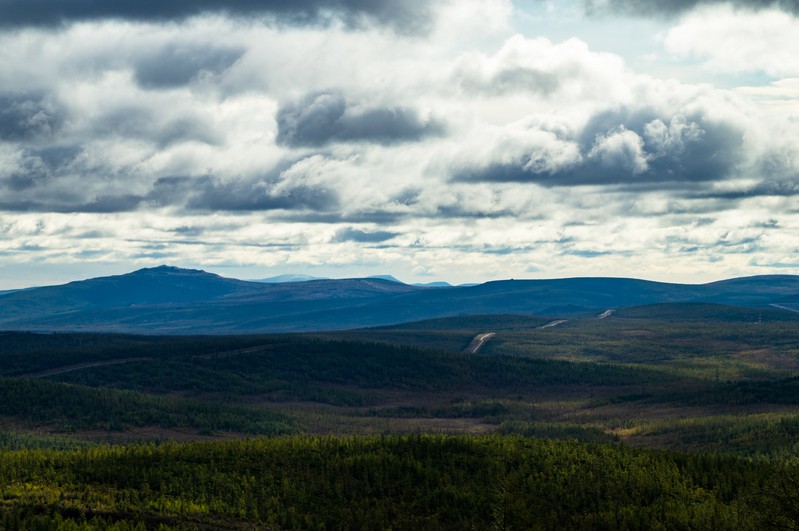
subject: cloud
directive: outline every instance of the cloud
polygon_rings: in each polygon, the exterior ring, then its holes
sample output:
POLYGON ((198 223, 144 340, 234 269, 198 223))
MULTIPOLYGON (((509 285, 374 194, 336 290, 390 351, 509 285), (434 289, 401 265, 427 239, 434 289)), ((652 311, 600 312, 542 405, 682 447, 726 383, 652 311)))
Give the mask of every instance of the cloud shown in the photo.
MULTIPOLYGON (((756 248, 758 263, 788 263, 796 249, 799 215, 796 211, 799 122, 788 113, 765 108, 744 93, 638 75, 617 54, 599 53, 577 38, 558 43, 511 34, 511 27, 531 29, 540 21, 505 19, 525 9, 499 0, 466 0, 422 8, 407 21, 377 12, 412 3, 341 2, 301 15, 310 3, 300 0, 299 7, 245 17, 203 16, 181 21, 192 13, 224 10, 191 5, 162 25, 166 15, 119 15, 122 3, 106 2, 120 20, 100 20, 100 14, 64 17, 67 25, 0 31, 0 253, 10 252, 7 262, 121 264, 117 273, 165 255, 178 263, 212 269, 247 264, 246 278, 264 277, 263 268, 315 269, 319 277, 386 272, 413 279, 417 270, 458 282, 523 275, 605 275, 628 271, 644 277, 698 280, 748 272, 746 251, 756 248), (753 223, 778 219, 754 247, 752 238, 767 230, 753 223), (422 37, 415 29, 436 25, 422 37), (396 31, 416 34, 398 41, 396 31)), ((634 52, 629 63, 648 71, 698 79, 707 73, 691 61, 647 65, 634 52)), ((768 34, 765 16, 774 10, 739 13, 768 34)), ((715 36, 714 19, 725 14, 721 6, 708 6, 707 35, 715 36)), ((708 60, 697 33, 685 55, 708 60)), ((796 100, 789 82, 772 87, 787 103, 796 100)), ((793 50, 791 33, 773 28, 786 50, 793 50)), ((563 26, 554 34, 593 23, 587 20, 563 26)), ((739 48, 754 48, 751 31, 739 48)), ((746 84, 761 83, 761 76, 747 76, 746 84)), ((699 14, 691 10, 674 27, 699 14)), ((565 3, 549 2, 556 12, 565 3)))
POLYGON ((739 186, 732 188, 728 187, 720 189, 696 192, 689 195, 693 197, 704 199, 721 199, 738 200, 759 197, 794 197, 799 196, 799 179, 776 181, 774 180, 764 180, 748 186, 739 186))
POLYGON ((215 130, 211 121, 199 113, 163 112, 143 106, 136 105, 129 107, 115 107, 86 124, 93 138, 115 136, 121 139, 134 139, 154 143, 160 148, 165 148, 175 144, 187 142, 197 142, 214 145, 221 142, 220 134, 215 130))
POLYGON ((281 106, 277 114, 278 135, 276 140, 279 144, 291 147, 318 147, 335 142, 368 142, 382 144, 391 144, 404 142, 417 141, 429 136, 436 136, 444 133, 444 125, 438 121, 415 110, 405 107, 376 107, 348 102, 340 92, 328 91, 308 95, 297 101, 281 106))
MULTIPOLYGON (((728 5, 698 9, 688 14, 666 33, 663 42, 669 52, 678 57, 693 57, 705 61, 704 67, 719 72, 764 72, 773 76, 799 76, 799 41, 795 37, 799 32, 799 7, 794 10, 795 14, 774 10, 756 12, 734 9, 728 5)), ((799 2, 792 5, 799 6, 799 2)))
POLYGON ((340 20, 350 27, 359 27, 375 23, 387 26, 401 33, 422 33, 430 29, 432 3, 425 0, 276 0, 263 1, 255 0, 166 0, 158 2, 145 2, 133 0, 3 0, 2 5, 3 16, 0 20, 0 27, 10 28, 29 27, 51 27, 69 23, 111 19, 117 19, 144 22, 156 22, 179 21, 195 16, 208 13, 224 14, 236 17, 270 16, 285 24, 313 25, 327 24, 332 20, 340 20))
POLYGON ((66 118, 66 113, 62 105, 54 97, 38 94, 0 94, 0 141, 31 141, 37 138, 51 136, 61 128, 66 118))
POLYGON ((57 175, 71 167, 82 152, 81 148, 72 146, 58 146, 49 148, 35 149, 31 148, 20 151, 14 165, 4 171, 0 181, 9 192, 22 192, 38 188, 46 188, 57 175))
MULTIPOLYGON (((246 211, 291 210, 330 211, 339 207, 339 195, 333 190, 300 185, 279 191, 275 191, 275 184, 267 180, 245 180, 229 182, 217 182, 208 180, 200 183, 186 206, 190 209, 216 211, 246 211)), ((199 183, 191 183, 195 186, 199 183)))
POLYGON ((275 210, 324 213, 337 211, 340 207, 339 191, 303 175, 303 161, 282 163, 260 176, 221 177, 212 175, 151 177, 135 173, 132 168, 123 167, 118 169, 104 165, 92 166, 99 162, 82 147, 56 147, 34 150, 25 150, 19 156, 14 170, 5 175, 0 170, 0 211, 21 212, 75 212, 98 213, 126 212, 143 208, 151 210, 167 208, 177 211, 253 212, 275 210))
POLYGON ((590 100, 599 95, 604 95, 610 81, 625 75, 622 61, 617 56, 590 51, 586 43, 574 38, 555 44, 543 37, 530 39, 520 35, 514 35, 505 41, 502 47, 493 55, 470 53, 461 57, 453 70, 452 77, 454 82, 468 92, 474 92, 493 98, 516 94, 523 94, 529 97, 541 96, 548 97, 560 92, 572 97, 583 97, 590 100))
POLYGON ((198 211, 213 211, 244 212, 278 210, 325 212, 335 211, 340 205, 338 191, 321 186, 317 186, 310 182, 303 182, 286 178, 286 172, 292 169, 292 163, 284 163, 261 177, 227 179, 211 176, 179 176, 163 177, 156 180, 145 199, 149 203, 156 206, 173 206, 198 211))
POLYGON ((488 108, 500 111, 487 118, 481 114, 482 128, 467 129, 460 139, 461 147, 443 151, 431 164, 431 172, 449 175, 451 183, 509 183, 536 184, 548 187, 590 185, 641 191, 654 190, 705 189, 707 184, 739 179, 770 179, 781 182, 796 174, 797 146, 785 139, 796 138, 797 124, 759 108, 733 92, 632 74, 617 56, 591 52, 584 43, 573 39, 556 45, 545 39, 527 39, 518 35, 509 39, 495 55, 468 54, 462 57, 452 76, 464 87, 478 87, 479 97, 484 100, 492 83, 505 72, 514 72, 523 67, 538 76, 552 75, 559 81, 544 90, 536 84, 513 86, 513 96, 504 95, 509 87, 503 84, 488 108), (500 102, 514 105, 507 110, 500 102))
POLYGON ((683 13, 699 7, 711 5, 726 4, 739 8, 745 8, 754 10, 776 8, 792 13, 799 14, 799 5, 793 0, 671 0, 667 1, 657 0, 583 0, 584 7, 587 13, 593 15, 613 14, 651 16, 671 16, 683 13))
POLYGON ((336 231, 332 241, 337 243, 346 242, 369 243, 380 243, 391 239, 399 235, 399 233, 386 231, 366 231, 350 227, 346 227, 336 231))
POLYGON ((68 213, 90 213, 103 214, 121 212, 127 212, 137 210, 141 203, 143 198, 135 195, 121 195, 119 196, 104 196, 96 197, 84 203, 73 203, 50 201, 45 202, 39 201, 0 201, 0 210, 12 212, 45 212, 68 213))
POLYGON ((521 131, 514 146, 500 145, 486 163, 456 163, 453 173, 454 181, 477 182, 530 182, 547 186, 608 185, 647 186, 669 183, 715 181, 732 177, 740 164, 745 132, 732 123, 714 119, 701 112, 684 112, 676 108, 670 116, 649 106, 639 107, 624 107, 598 112, 575 134, 535 130, 521 131))
POLYGON ((136 82, 142 87, 151 89, 170 88, 181 86, 204 76, 218 75, 234 64, 245 53, 242 49, 193 44, 181 45, 172 43, 157 50, 152 51, 137 60, 134 65, 136 82))

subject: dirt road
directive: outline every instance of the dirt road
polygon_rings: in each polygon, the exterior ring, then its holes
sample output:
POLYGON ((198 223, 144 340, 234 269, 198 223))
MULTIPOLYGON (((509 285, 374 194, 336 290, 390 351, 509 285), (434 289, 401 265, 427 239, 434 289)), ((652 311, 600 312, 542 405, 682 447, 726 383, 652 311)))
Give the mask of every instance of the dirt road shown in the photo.
POLYGON ((557 321, 552 321, 541 326, 537 327, 537 329, 544 329, 554 327, 567 322, 567 320, 555 320, 557 321))
POLYGON ((464 351, 465 352, 474 354, 478 352, 484 345, 487 341, 496 334, 492 332, 487 333, 477 334, 464 351))

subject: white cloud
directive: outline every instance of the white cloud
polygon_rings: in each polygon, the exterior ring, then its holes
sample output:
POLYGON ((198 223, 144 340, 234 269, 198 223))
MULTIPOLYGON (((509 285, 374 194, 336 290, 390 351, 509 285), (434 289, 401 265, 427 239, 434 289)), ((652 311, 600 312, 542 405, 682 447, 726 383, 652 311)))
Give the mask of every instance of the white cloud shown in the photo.
MULTIPOLYGON (((781 260, 795 250, 799 216, 790 205, 796 169, 799 123, 762 110, 755 90, 728 91, 635 74, 618 55, 598 52, 576 37, 561 42, 509 33, 511 5, 505 0, 472 0, 444 4, 429 35, 400 36, 381 26, 352 31, 347 27, 279 27, 209 16, 169 25, 110 22, 80 23, 59 31, 25 30, 0 34, 0 93, 20 109, 0 118, 0 254, 16 262, 156 265, 164 262, 212 268, 278 272, 310 270, 326 275, 392 273, 410 280, 422 273, 458 282, 507 277, 595 274, 717 278, 721 271, 747 272, 755 249, 760 263, 781 260), (328 135, 318 142, 278 143, 280 110, 318 93, 339 95, 347 118, 404 117, 411 134, 369 138, 376 129, 359 125, 356 133, 328 135), (380 242, 334 241, 339 229, 399 235, 380 242), (750 228, 751 220, 780 215, 779 228, 750 228), (189 66, 172 73, 158 68, 184 58, 189 66), (480 174, 474 179, 452 179, 458 171, 480 174), (712 230, 692 220, 713 216, 712 230), (423 128, 432 121, 443 125, 431 134, 423 128), (722 255, 723 268, 709 260, 722 255)), ((788 81, 775 84, 769 97, 791 99, 794 87, 788 81)))
POLYGON ((706 67, 719 72, 762 72, 775 77, 790 77, 799 75, 799 22, 799 18, 779 9, 752 11, 734 8, 723 4, 696 9, 684 16, 679 23, 666 33, 663 42, 669 52, 681 57, 693 57, 704 61, 706 67))

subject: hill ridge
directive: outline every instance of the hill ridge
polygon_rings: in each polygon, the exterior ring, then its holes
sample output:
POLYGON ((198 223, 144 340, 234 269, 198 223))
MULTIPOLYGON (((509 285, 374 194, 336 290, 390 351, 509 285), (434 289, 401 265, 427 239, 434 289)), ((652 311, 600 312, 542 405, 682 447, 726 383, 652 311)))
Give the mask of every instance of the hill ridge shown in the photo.
POLYGON ((267 283, 229 278, 201 270, 162 265, 119 275, 93 278, 59 285, 0 293, 0 329, 48 331, 103 331, 177 334, 323 331, 379 326, 450 316, 478 314, 517 314, 559 317, 625 307, 664 303, 699 302, 763 308, 782 303, 792 305, 799 297, 799 275, 763 275, 730 279, 702 284, 681 284, 620 277, 577 277, 553 279, 498 280, 472 286, 455 286, 443 289, 415 286, 381 278, 318 279, 281 283, 267 283))

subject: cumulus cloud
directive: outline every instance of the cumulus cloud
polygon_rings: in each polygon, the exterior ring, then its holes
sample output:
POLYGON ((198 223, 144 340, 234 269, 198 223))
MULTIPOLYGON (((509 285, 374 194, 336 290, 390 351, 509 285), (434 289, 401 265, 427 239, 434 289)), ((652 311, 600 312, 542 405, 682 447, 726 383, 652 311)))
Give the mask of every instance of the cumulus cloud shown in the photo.
MULTIPOLYGON (((799 8, 792 14, 777 10, 767 10, 756 12, 734 9, 727 4, 698 10, 688 14, 676 25, 668 30, 663 41, 667 51, 679 57, 693 57, 706 61, 706 67, 721 72, 764 72, 773 76, 799 76, 799 41, 795 37, 799 32, 799 8)), ((799 5, 792 2, 793 7, 799 5)))
POLYGON ((584 41, 574 38, 556 44, 545 38, 527 38, 521 35, 514 35, 493 55, 469 53, 459 59, 452 73, 453 80, 465 90, 493 97, 500 97, 515 93, 529 96, 550 96, 558 92, 565 97, 590 100, 617 95, 619 77, 625 76, 623 63, 619 57, 611 54, 592 52, 584 41))
POLYGON ((454 165, 453 176, 456 181, 529 182, 552 186, 589 185, 628 185, 633 186, 725 180, 735 176, 743 162, 742 153, 746 132, 734 122, 709 116, 708 110, 693 109, 695 102, 687 101, 665 112, 643 103, 639 106, 626 106, 597 112, 577 132, 564 128, 559 133, 534 130, 540 124, 532 123, 533 130, 518 130, 513 147, 508 149, 508 143, 498 143, 493 153, 483 153, 488 162, 467 159, 454 165))
POLYGON ((548 187, 586 185, 668 190, 676 186, 706 188, 707 184, 745 178, 783 181, 796 175, 797 148, 784 140, 798 135, 796 124, 758 108, 752 102, 727 91, 636 75, 628 71, 618 57, 592 53, 583 43, 569 41, 556 45, 544 39, 527 39, 515 35, 493 56, 471 54, 463 58, 453 74, 458 80, 471 80, 466 86, 487 90, 503 72, 525 68, 539 76, 553 75, 559 82, 543 93, 540 86, 518 84, 514 104, 524 93, 531 102, 525 118, 502 122, 470 132, 457 147, 436 161, 435 169, 449 174, 453 182, 518 183, 538 184, 548 187), (474 80, 484 80, 475 86, 474 80))
POLYGON ((149 22, 178 21, 205 13, 215 13, 238 17, 266 15, 276 17, 283 23, 296 24, 323 24, 337 18, 353 28, 370 23, 384 24, 404 33, 417 33, 429 29, 431 2, 417 0, 385 0, 364 2, 360 0, 271 0, 267 2, 255 0, 167 0, 159 2, 144 2, 132 0, 118 0, 110 2, 105 0, 5 0, 2 4, 3 16, 0 20, 0 27, 11 28, 29 26, 50 27, 72 22, 114 19, 149 22))
POLYGON ((277 143, 291 147, 318 147, 333 142, 370 142, 386 144, 421 140, 425 137, 444 134, 444 127, 442 123, 413 109, 399 106, 393 107, 375 107, 348 102, 340 92, 328 91, 308 95, 295 102, 284 104, 278 111, 276 120, 278 126, 277 143))

